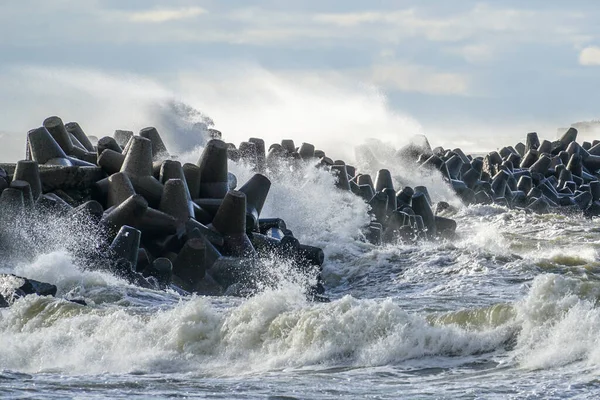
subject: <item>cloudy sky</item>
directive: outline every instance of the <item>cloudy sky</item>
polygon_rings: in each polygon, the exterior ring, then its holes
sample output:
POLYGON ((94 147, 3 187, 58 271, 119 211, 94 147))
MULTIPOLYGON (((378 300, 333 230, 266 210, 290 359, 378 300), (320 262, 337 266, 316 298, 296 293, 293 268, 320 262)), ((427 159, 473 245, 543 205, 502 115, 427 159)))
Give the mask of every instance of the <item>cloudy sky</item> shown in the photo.
POLYGON ((288 136, 320 142, 358 141, 371 136, 397 143, 412 133, 426 133, 436 145, 458 144, 473 150, 510 143, 534 129, 546 136, 556 136, 556 128, 578 121, 600 118, 600 9, 591 1, 530 0, 526 1, 405 1, 307 0, 303 1, 101 0, 0 0, 0 132, 21 132, 40 124, 46 115, 59 114, 67 120, 78 120, 91 133, 102 136, 118 128, 139 129, 168 112, 158 106, 168 98, 184 102, 205 114, 233 141, 256 135, 275 140, 288 136))

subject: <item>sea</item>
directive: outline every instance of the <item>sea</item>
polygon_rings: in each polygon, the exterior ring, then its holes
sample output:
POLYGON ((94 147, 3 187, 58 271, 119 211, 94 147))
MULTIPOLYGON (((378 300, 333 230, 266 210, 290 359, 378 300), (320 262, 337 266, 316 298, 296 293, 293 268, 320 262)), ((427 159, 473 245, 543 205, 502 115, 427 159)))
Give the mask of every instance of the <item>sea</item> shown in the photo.
MULTIPOLYGON (((579 215, 537 214, 490 205, 463 206, 439 176, 420 176, 408 165, 390 165, 397 187, 425 183, 434 202, 445 201, 453 205, 441 215, 457 220, 456 237, 415 243, 396 242, 375 246, 365 242, 361 229, 369 222, 368 206, 357 196, 334 188, 334 179, 328 172, 308 164, 295 170, 284 170, 270 176, 273 183, 261 217, 281 217, 302 243, 322 247, 326 256, 322 277, 330 302, 313 302, 307 294, 307 281, 314 280, 282 259, 266 259, 262 266, 268 278, 246 297, 180 296, 176 291, 156 291, 136 287, 106 272, 91 270, 79 262, 74 248, 93 245, 94 236, 85 230, 61 229, 59 223, 41 222, 33 228, 47 231, 48 240, 25 247, 18 257, 0 260, 0 270, 58 285, 57 297, 26 296, 0 312, 0 397, 37 399, 150 398, 273 399, 587 399, 600 397, 600 225, 579 215), (68 299, 85 299, 86 307, 68 299)), ((248 166, 231 162, 229 167, 241 184, 253 174, 248 166)), ((356 164, 360 172, 376 173, 380 165, 356 164)), ((181 161, 197 161, 201 148, 182 156, 181 161)))

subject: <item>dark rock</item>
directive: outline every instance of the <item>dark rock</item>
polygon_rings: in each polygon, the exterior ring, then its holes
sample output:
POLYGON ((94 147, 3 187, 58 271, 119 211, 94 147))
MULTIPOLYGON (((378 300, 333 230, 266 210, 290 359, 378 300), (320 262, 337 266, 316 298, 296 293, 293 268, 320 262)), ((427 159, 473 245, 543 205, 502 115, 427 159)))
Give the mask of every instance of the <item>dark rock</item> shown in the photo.
POLYGON ((25 296, 35 294, 41 296, 55 296, 57 292, 57 287, 54 285, 10 274, 0 274, 0 298, 5 301, 3 303, 11 304, 18 299, 25 296))
POLYGON ((85 300, 81 299, 69 299, 70 302, 84 306, 87 306, 87 302, 85 300))
POLYGON ((5 308, 9 306, 9 304, 1 294, 0 295, 0 308, 5 308))

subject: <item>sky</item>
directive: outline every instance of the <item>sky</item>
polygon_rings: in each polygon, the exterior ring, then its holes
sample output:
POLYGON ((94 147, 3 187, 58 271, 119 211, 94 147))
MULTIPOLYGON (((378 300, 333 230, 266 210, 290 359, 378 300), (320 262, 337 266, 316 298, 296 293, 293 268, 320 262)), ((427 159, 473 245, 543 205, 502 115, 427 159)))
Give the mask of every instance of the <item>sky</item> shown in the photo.
MULTIPOLYGON (((269 143, 288 137, 338 151, 372 136, 398 147, 413 134, 426 134, 433 144, 475 151, 516 143, 530 130, 554 139, 557 129, 578 121, 600 119, 600 9, 593 1, 449 1, 445 0, 405 1, 307 0, 303 1, 129 0, 0 0, 0 141, 19 144, 27 130, 39 126, 46 116, 57 114, 66 121, 78 120, 87 132, 98 136, 111 135, 116 128, 136 130, 149 125, 161 125, 173 144, 184 149, 195 143, 177 130, 181 119, 201 121, 222 130, 226 139, 235 143, 252 136, 265 137, 269 143)), ((0 157, 16 157, 12 146, 0 146, 0 157)))

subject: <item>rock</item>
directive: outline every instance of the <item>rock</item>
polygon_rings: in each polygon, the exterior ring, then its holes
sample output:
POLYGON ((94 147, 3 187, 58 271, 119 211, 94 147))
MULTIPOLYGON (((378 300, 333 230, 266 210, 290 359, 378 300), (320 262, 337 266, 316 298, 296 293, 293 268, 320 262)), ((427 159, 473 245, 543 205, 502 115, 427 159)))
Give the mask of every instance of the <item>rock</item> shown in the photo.
POLYGON ((73 303, 78 304, 83 306, 87 306, 87 302, 83 299, 70 299, 69 301, 73 303))
POLYGON ((0 274, 0 308, 5 304, 10 305, 20 298, 29 295, 36 294, 40 296, 55 296, 57 292, 57 287, 54 285, 10 274, 0 274))

